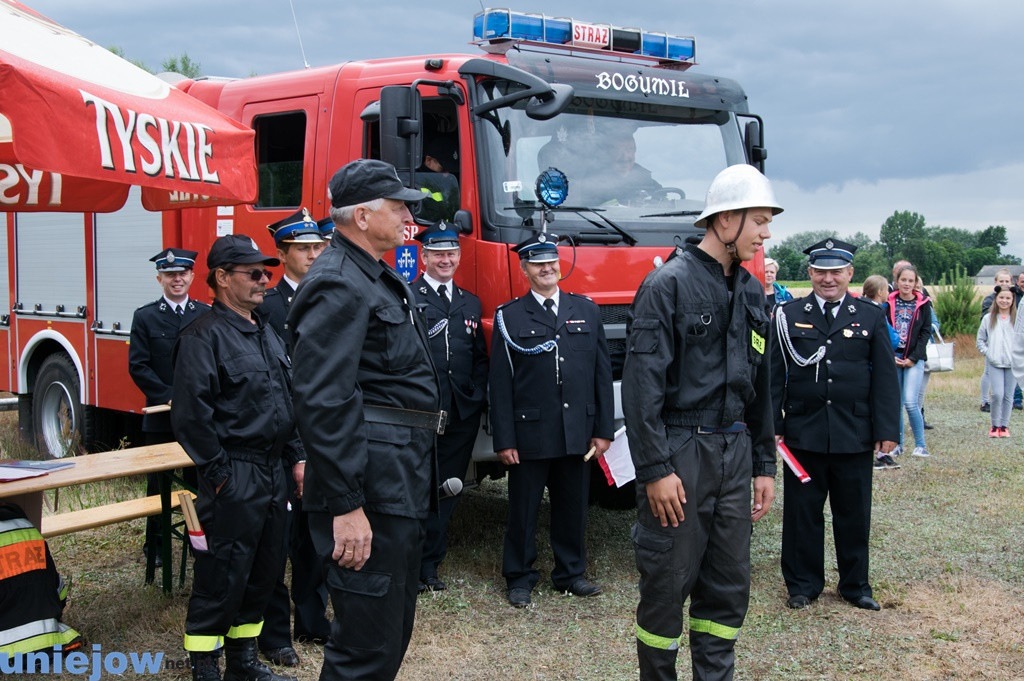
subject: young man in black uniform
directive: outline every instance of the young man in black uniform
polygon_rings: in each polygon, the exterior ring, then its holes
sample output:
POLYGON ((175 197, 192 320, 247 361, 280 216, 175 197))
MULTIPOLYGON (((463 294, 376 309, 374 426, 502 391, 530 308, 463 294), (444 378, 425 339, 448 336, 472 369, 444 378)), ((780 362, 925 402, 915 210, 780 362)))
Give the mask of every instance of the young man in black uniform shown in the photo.
MULTIPOLYGON (((455 284, 453 279, 460 262, 459 236, 454 225, 441 221, 416 234, 415 238, 422 243, 425 272, 411 284, 417 305, 426 323, 431 352, 440 381, 441 406, 448 414, 445 432, 437 441, 438 480, 465 477, 480 424, 480 417, 486 393, 488 360, 481 319, 482 307, 478 297, 455 284)), ((426 534, 420 570, 420 592, 443 590, 447 585, 438 577, 437 570, 446 553, 446 528, 459 499, 457 495, 440 499, 438 516, 431 514, 426 521, 426 534)))
POLYGON ((875 450, 888 455, 898 442, 899 386, 885 315, 879 307, 847 293, 853 273, 852 261, 856 247, 836 239, 828 239, 807 248, 812 295, 785 303, 776 310, 776 330, 772 343, 772 392, 776 430, 811 478, 803 484, 787 467, 784 471, 785 494, 781 565, 789 596, 787 603, 790 608, 808 607, 825 586, 823 505, 829 497, 839 574, 838 594, 860 609, 878 610, 868 579, 872 471, 875 450))
MULTIPOLYGON (((289 590, 284 581, 286 559, 291 560, 291 598, 295 606, 295 638, 325 642, 331 628, 325 617, 327 592, 322 582, 322 570, 309 534, 307 518, 291 476, 287 475, 289 508, 285 536, 285 550, 282 556, 281 572, 265 612, 264 626, 258 641, 260 650, 267 659, 276 664, 293 667, 300 665, 300 659, 293 646, 289 590)), ((278 259, 282 262, 284 273, 277 285, 267 290, 260 311, 289 348, 291 344, 286 322, 295 291, 312 264, 322 251, 325 243, 318 224, 313 221, 306 209, 302 208, 291 215, 266 227, 275 240, 278 259)))
POLYGON ((172 422, 177 439, 198 468, 199 482, 196 510, 207 539, 208 551, 195 551, 194 578, 186 622, 185 649, 189 651, 194 681, 220 681, 219 648, 227 649, 227 665, 224 681, 281 681, 288 678, 275 675, 257 659, 257 640, 262 628, 264 611, 281 567, 287 488, 282 458, 296 482, 301 497, 305 455, 294 424, 289 358, 282 340, 256 309, 265 296, 265 283, 272 277, 266 267, 279 265, 278 259, 260 253, 254 241, 242 234, 218 237, 207 256, 208 282, 216 298, 211 310, 183 331, 174 350, 174 380, 172 422))
POLYGON ((773 216, 781 212, 767 179, 754 167, 740 163, 720 172, 709 187, 705 208, 694 225, 707 230, 698 245, 687 244, 680 254, 647 275, 633 303, 622 385, 622 401, 637 484, 638 520, 632 531, 641 588, 635 627, 641 680, 676 680, 676 659, 683 635, 684 603, 689 598, 689 645, 695 681, 732 679, 735 662, 734 647, 749 604, 751 523, 766 515, 774 498, 775 455, 767 355, 769 328, 762 284, 740 265, 763 248, 773 216))
POLYGON ((310 462, 304 499, 314 543, 325 566, 325 579, 336 616, 324 653, 322 679, 390 679, 396 677, 413 631, 424 523, 436 494, 434 439, 443 426, 438 387, 424 326, 416 314, 414 298, 404 278, 382 259, 386 252, 404 243, 404 232, 413 219, 406 202, 423 201, 424 193, 404 187, 392 165, 364 158, 345 165, 328 182, 328 197, 336 229, 330 245, 316 261, 298 289, 288 321, 293 334, 296 416, 310 462))
MULTIPOLYGON (((156 278, 163 291, 161 298, 137 309, 133 316, 129 345, 129 372, 134 382, 146 397, 146 406, 168 405, 171 401, 173 372, 171 354, 180 330, 211 307, 207 304, 189 298, 188 293, 194 278, 194 265, 197 252, 178 248, 167 248, 149 259, 156 264, 156 278)), ((165 411, 143 415, 142 425, 145 445, 173 442, 170 413, 165 411)), ((147 518, 145 552, 154 551, 156 566, 161 565, 160 550, 161 541, 159 516, 147 518)), ((159 494, 158 476, 151 473, 147 479, 147 495, 159 494)), ((184 471, 185 480, 194 486, 196 482, 195 470, 190 468, 184 471)))
POLYGON ((494 448, 500 461, 509 466, 509 509, 502 564, 510 605, 526 607, 540 575, 533 566, 536 557, 535 532, 545 486, 551 499, 551 541, 555 564, 551 576, 554 587, 580 597, 599 595, 601 588, 583 576, 586 568, 585 534, 590 468, 583 458, 592 447, 598 456, 607 449, 614 434, 614 410, 611 365, 598 305, 585 296, 559 291, 560 268, 555 236, 539 234, 514 247, 531 288, 530 292, 499 307, 496 311, 489 378, 490 415, 494 448))

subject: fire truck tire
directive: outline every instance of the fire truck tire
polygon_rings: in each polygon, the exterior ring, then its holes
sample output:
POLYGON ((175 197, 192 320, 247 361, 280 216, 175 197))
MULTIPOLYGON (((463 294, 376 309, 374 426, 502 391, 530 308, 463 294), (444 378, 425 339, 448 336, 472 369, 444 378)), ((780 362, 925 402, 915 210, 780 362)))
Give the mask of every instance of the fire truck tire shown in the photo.
POLYGON ((32 393, 32 418, 34 438, 38 450, 45 455, 56 458, 75 454, 86 449, 91 431, 91 419, 87 419, 85 410, 79 399, 80 390, 77 372, 70 358, 63 354, 54 354, 44 360, 38 373, 32 393))

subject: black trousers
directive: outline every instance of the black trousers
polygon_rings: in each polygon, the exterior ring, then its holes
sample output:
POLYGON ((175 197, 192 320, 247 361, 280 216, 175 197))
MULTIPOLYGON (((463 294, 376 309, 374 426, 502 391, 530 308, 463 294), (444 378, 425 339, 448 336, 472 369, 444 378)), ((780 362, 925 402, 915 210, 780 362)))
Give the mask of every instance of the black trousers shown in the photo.
POLYGON ((749 601, 751 516, 751 442, 748 432, 696 434, 691 429, 669 426, 667 432, 672 467, 683 482, 687 500, 683 507, 685 519, 676 527, 662 527, 651 511, 645 485, 637 484, 638 519, 633 531, 640 596, 637 612, 637 653, 642 681, 670 681, 676 679, 676 660, 683 633, 685 601, 689 598, 689 642, 693 681, 731 681, 735 666, 734 645, 744 621, 749 601))
MULTIPOLYGON (((464 479, 480 427, 481 409, 476 410, 463 419, 454 404, 452 409, 453 419, 446 427, 445 433, 437 439, 438 481, 442 483, 451 478, 464 479)), ((425 522, 426 528, 420 571, 420 580, 436 576, 438 567, 446 555, 447 545, 446 531, 452 515, 462 496, 461 495, 440 499, 437 515, 431 514, 425 522)))
POLYGON ((265 608, 279 572, 285 519, 286 488, 281 461, 276 458, 263 464, 231 458, 231 474, 218 494, 209 481, 200 476, 196 510, 208 543, 209 551, 195 551, 193 586, 186 619, 185 649, 191 651, 215 650, 211 640, 218 637, 249 638, 259 634, 265 608))
POLYGON ((871 451, 853 454, 828 454, 792 449, 793 454, 812 478, 808 483, 802 483, 784 466, 784 499, 781 568, 790 595, 818 596, 824 588, 824 504, 827 496, 830 503, 839 577, 838 590, 841 596, 850 599, 873 594, 868 579, 873 455, 871 451))
POLYGON ((504 544, 502 569, 508 588, 526 588, 532 590, 539 580, 539 572, 533 568, 537 555, 535 538, 540 508, 545 488, 549 491, 551 513, 550 538, 554 556, 554 567, 550 577, 556 589, 565 589, 578 577, 583 576, 586 568, 585 534, 589 487, 589 462, 584 462, 581 455, 548 459, 528 460, 509 467, 508 491, 509 499, 509 511, 504 544))
POLYGON ((324 661, 320 677, 321 681, 360 680, 388 681, 396 677, 413 632, 424 524, 422 520, 377 513, 364 509, 373 533, 370 558, 359 571, 341 567, 330 557, 334 549, 333 518, 329 513, 309 513, 311 535, 324 567, 325 579, 335 614, 330 637, 324 649, 324 661))
POLYGON ((284 474, 288 489, 288 499, 292 508, 288 512, 283 540, 284 546, 281 555, 280 571, 264 615, 264 626, 259 637, 259 649, 266 651, 292 646, 291 603, 295 605, 295 636, 309 638, 316 637, 326 639, 330 632, 330 624, 325 616, 327 592, 323 582, 323 572, 309 533, 308 514, 303 512, 301 501, 296 495, 296 487, 291 469, 285 465, 284 474), (291 598, 284 578, 287 559, 292 562, 291 598))

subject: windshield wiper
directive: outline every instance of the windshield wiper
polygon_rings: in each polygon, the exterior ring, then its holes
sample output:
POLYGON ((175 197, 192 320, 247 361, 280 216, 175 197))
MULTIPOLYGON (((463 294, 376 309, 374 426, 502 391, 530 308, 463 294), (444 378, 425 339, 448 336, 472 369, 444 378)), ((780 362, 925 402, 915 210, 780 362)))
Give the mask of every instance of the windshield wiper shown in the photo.
POLYGON ((581 206, 558 206, 548 210, 555 212, 571 212, 586 220, 591 224, 598 227, 602 226, 601 224, 592 220, 581 214, 583 212, 590 212, 595 214, 606 224, 618 233, 628 245, 633 246, 638 243, 638 239, 630 233, 603 215, 604 209, 581 206))
POLYGON ((692 216, 700 215, 703 211, 687 210, 682 211, 677 211, 661 213, 640 215, 639 218, 660 217, 669 217, 692 216))
POLYGON ((584 206, 559 206, 548 208, 536 202, 516 200, 516 206, 504 210, 514 210, 522 214, 523 209, 543 210, 551 212, 565 212, 574 213, 592 225, 599 228, 606 228, 601 223, 582 215, 582 212, 594 213, 607 225, 617 232, 628 245, 633 246, 638 243, 638 239, 630 233, 603 215, 604 209, 584 206))

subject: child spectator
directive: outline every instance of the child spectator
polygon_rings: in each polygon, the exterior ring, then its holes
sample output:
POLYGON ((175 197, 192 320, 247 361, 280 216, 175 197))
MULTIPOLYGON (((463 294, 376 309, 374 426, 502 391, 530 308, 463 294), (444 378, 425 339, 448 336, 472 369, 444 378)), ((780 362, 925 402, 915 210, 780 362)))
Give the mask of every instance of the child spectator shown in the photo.
POLYGON ((977 334, 976 343, 978 348, 986 358, 986 366, 992 391, 991 408, 991 428, 988 437, 1009 437, 1008 421, 1012 405, 1012 398, 1015 382, 1011 368, 1011 361, 1013 330, 1016 320, 1015 298, 1011 288, 1004 285, 996 285, 993 305, 980 324, 977 334))
MULTIPOLYGON (((889 308, 888 313, 889 321, 899 334, 900 341, 895 353, 903 406, 906 412, 916 443, 911 455, 919 457, 931 457, 925 442, 923 420, 918 402, 926 357, 927 345, 931 335, 932 306, 929 298, 916 290, 918 275, 915 266, 907 264, 900 269, 897 275, 896 288, 888 297, 889 308)), ((901 411, 901 444, 897 449, 901 454, 903 450, 902 409, 901 411)))

